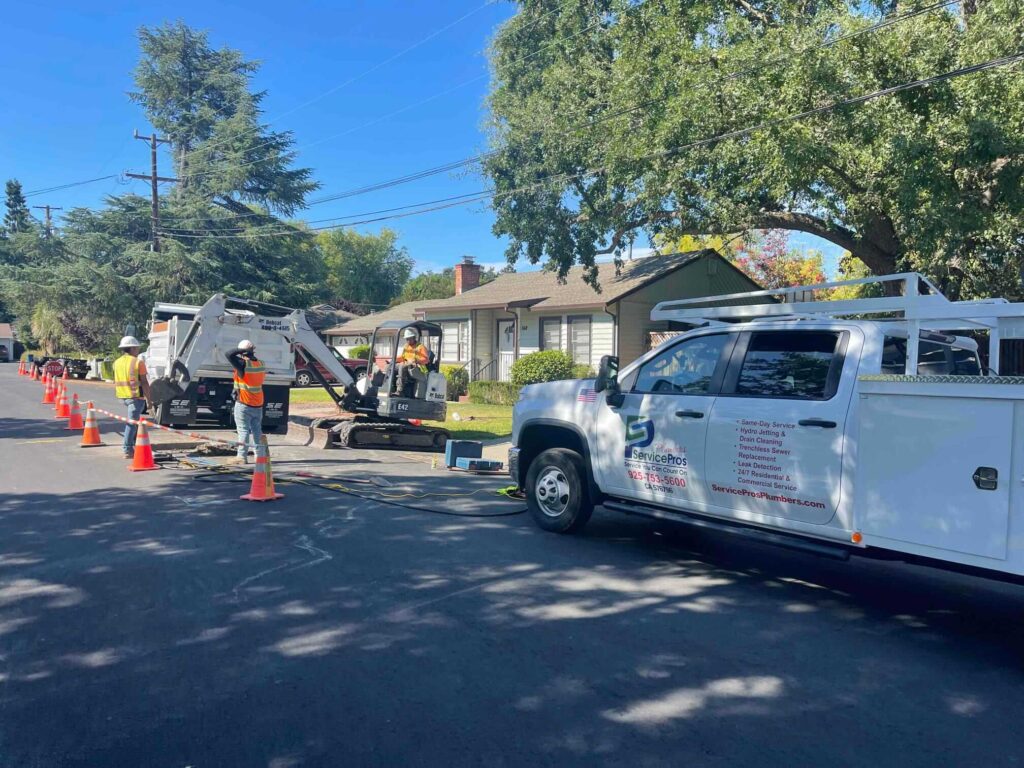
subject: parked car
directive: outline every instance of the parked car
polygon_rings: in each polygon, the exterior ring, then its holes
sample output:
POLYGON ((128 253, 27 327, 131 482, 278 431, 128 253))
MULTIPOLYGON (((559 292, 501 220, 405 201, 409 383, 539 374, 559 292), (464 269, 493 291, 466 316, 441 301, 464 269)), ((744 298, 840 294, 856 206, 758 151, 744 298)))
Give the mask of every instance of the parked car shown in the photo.
POLYGON ((43 357, 37 359, 37 364, 45 369, 51 376, 62 377, 66 366, 69 378, 85 379, 90 370, 88 361, 82 359, 43 357))
MULTIPOLYGON (((315 376, 309 369, 308 365, 297 351, 295 357, 295 366, 296 370, 295 387, 302 387, 316 386, 319 382, 315 376)), ((365 377, 367 369, 367 361, 362 359, 344 357, 331 347, 332 352, 353 377, 357 381, 365 377)), ((321 374, 330 384, 338 383, 332 375, 319 363, 314 363, 321 374)))

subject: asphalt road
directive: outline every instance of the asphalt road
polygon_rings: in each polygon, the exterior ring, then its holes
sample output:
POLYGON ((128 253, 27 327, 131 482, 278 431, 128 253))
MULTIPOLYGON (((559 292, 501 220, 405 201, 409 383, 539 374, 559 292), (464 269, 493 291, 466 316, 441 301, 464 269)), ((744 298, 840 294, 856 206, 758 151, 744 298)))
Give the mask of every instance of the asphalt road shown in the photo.
MULTIPOLYGON (((599 512, 583 536, 561 537, 539 532, 524 515, 489 519, 443 516, 299 485, 281 485, 287 497, 271 506, 238 502, 244 484, 203 480, 184 470, 129 474, 115 446, 80 450, 39 403, 39 387, 0 365, 0 718, 0 767, 438 766, 1008 766, 1024 762, 1019 720, 1024 704, 1024 588, 897 564, 829 561, 707 534, 667 534, 648 522, 599 512)), ((521 508, 489 494, 496 481, 441 473, 400 454, 274 449, 279 477, 301 465, 332 474, 344 487, 375 495, 370 478, 391 480, 389 491, 477 494, 401 500, 451 513, 495 514, 521 508)))

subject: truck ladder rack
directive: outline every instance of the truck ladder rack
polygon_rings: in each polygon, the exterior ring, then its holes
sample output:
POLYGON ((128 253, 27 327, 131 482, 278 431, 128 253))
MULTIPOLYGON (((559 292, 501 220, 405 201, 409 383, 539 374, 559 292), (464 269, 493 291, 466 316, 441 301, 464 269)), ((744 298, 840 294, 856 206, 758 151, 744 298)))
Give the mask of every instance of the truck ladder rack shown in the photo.
POLYGON ((700 298, 664 301, 657 304, 651 312, 651 320, 691 324, 777 320, 808 320, 845 317, 906 324, 908 333, 908 374, 916 374, 918 340, 921 330, 972 332, 987 331, 989 339, 989 369, 998 373, 999 343, 1002 338, 1024 338, 1024 303, 1011 303, 1004 299, 989 299, 965 301, 951 301, 923 275, 912 272, 897 274, 700 298), (814 293, 841 287, 894 284, 903 291, 899 295, 841 300, 814 300, 814 293))

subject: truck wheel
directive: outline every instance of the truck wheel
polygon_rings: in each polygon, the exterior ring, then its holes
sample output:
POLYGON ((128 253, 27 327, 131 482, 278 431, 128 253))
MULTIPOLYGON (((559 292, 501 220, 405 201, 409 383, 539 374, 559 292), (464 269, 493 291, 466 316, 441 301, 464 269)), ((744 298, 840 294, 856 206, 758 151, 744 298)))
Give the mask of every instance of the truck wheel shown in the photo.
POLYGON ((299 387, 308 387, 312 385, 313 381, 312 375, 307 371, 300 371, 296 377, 296 385, 299 387))
POLYGON ((526 478, 527 505, 536 523, 542 528, 551 532, 570 533, 580 531, 590 519, 593 509, 587 487, 583 459, 576 453, 568 449, 556 448, 544 451, 531 462, 526 478))

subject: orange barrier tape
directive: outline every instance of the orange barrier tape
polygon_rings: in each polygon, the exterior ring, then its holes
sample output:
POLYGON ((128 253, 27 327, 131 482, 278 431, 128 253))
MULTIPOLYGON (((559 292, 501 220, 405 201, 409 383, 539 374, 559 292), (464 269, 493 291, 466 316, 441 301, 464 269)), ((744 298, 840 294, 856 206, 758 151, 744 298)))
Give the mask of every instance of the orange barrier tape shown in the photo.
POLYGON ((155 428, 172 433, 179 434, 196 439, 217 443, 234 447, 238 447, 242 445, 240 442, 218 438, 194 432, 187 432, 163 425, 155 423, 147 419, 133 420, 124 417, 94 406, 94 411, 114 419, 123 423, 136 425, 145 424, 147 428, 155 428))

